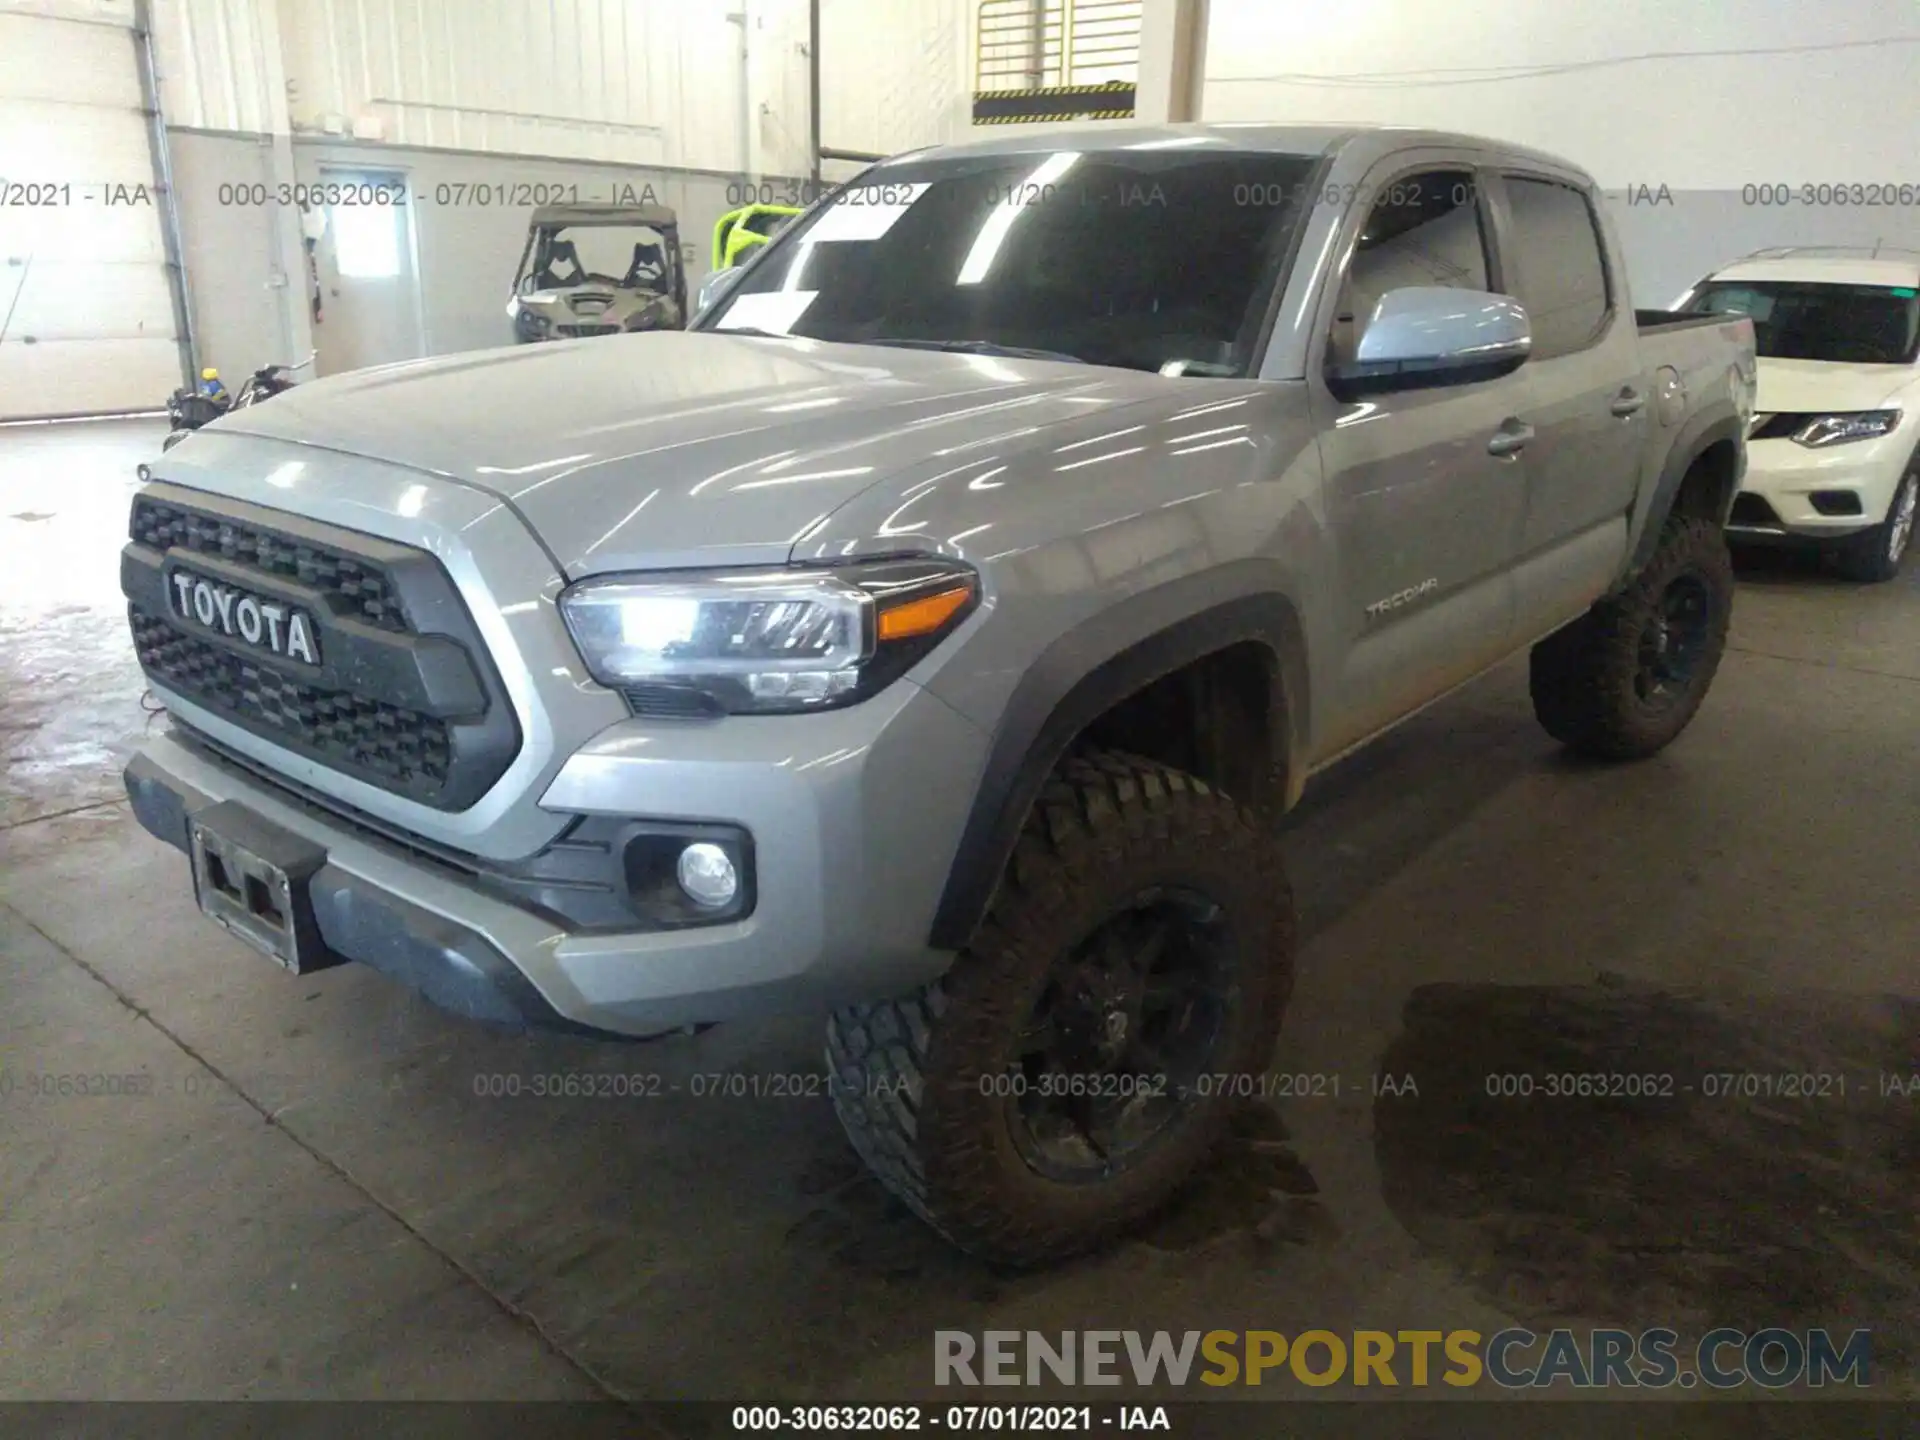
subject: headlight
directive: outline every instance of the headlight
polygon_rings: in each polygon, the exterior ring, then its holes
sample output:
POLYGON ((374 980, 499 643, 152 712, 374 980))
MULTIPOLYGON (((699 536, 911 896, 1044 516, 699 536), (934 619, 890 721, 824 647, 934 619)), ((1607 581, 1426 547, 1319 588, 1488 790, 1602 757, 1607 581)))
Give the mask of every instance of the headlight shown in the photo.
POLYGON ((1901 411, 1893 409, 1823 415, 1815 419, 1795 433, 1792 438, 1802 445, 1814 448, 1883 436, 1891 432, 1899 423, 1901 411))
POLYGON ((696 574, 612 577, 581 582, 560 595, 561 613, 595 680, 628 691, 661 687, 700 699, 711 713, 776 713, 825 709, 857 702, 896 679, 956 627, 978 601, 978 577, 972 569, 955 562, 898 560, 816 569, 789 567, 696 574))

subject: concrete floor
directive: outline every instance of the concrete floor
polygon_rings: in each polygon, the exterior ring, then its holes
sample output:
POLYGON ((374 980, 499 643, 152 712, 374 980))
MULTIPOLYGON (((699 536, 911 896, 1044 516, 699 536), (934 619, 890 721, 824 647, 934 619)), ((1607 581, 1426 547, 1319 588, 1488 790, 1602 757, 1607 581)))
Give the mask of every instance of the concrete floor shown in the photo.
POLYGON ((357 966, 293 980, 199 918, 180 856, 143 835, 124 806, 117 768, 147 723, 116 584, 133 465, 158 449, 158 427, 127 422, 0 431, 0 1067, 16 1079, 0 1115, 0 1398, 863 1398, 930 1395, 934 1329, 1497 1328, 1510 1323, 1873 1327, 1877 1393, 1916 1393, 1920 1253, 1912 1184, 1920 1153, 1920 1099, 1881 1098, 1879 1075, 1919 1072, 1920 852, 1920 574, 1881 588, 1848 588, 1797 562, 1744 568, 1731 649, 1703 714, 1668 754, 1624 770, 1571 764, 1532 723, 1518 663, 1423 716, 1319 783, 1287 829, 1305 941, 1283 1045, 1288 1070, 1342 1076, 1341 1094, 1262 1111, 1174 1212, 1119 1250, 1034 1276, 998 1275, 953 1254, 890 1204, 857 1167, 824 1100, 505 1100, 476 1095, 477 1076, 550 1072, 817 1072, 817 1024, 738 1025, 647 1047, 499 1036, 455 1022, 357 966), (1488 1072, 1765 1070, 1845 1073, 1846 1099, 1768 1103, 1686 1096, 1655 1106, 1488 1098, 1488 1072), (31 1073, 148 1076, 151 1094, 44 1100, 20 1089, 31 1073), (1413 1077, 1418 1095, 1372 1096, 1373 1074, 1413 1077))

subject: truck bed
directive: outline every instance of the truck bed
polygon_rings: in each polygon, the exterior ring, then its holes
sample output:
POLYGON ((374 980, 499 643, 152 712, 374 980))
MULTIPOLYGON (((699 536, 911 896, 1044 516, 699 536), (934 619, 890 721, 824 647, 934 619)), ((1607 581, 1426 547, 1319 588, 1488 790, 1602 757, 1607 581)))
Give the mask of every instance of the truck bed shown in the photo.
POLYGON ((1635 309, 1634 316, 1637 327, 1643 332, 1658 330, 1670 330, 1683 327, 1725 323, 1728 317, 1720 315, 1706 315, 1662 309, 1635 309))

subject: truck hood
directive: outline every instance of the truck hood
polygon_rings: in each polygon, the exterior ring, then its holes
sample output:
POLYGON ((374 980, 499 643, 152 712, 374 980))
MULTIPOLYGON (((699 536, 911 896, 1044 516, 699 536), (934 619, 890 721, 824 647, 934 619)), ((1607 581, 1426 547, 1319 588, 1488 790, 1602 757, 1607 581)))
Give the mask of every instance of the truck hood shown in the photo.
POLYGON ((424 471, 488 493, 516 509, 569 578, 618 570, 781 562, 838 509, 878 484, 902 488, 977 457, 980 449, 1065 426, 1097 426, 1114 408, 1154 396, 1167 382, 1154 375, 1076 364, 711 333, 664 332, 483 351, 367 369, 302 385, 261 405, 231 413, 210 427, 328 449, 424 471))
POLYGON ((1904 389, 1915 385, 1920 376, 1910 367, 1890 365, 1863 365, 1760 357, 1757 362, 1758 382, 1756 409, 1762 413, 1836 413, 1884 408, 1904 389))

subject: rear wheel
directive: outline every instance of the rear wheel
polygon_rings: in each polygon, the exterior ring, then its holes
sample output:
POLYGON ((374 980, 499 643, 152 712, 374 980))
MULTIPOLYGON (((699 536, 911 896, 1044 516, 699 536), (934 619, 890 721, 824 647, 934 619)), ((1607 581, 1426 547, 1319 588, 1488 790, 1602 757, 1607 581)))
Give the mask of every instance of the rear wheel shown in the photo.
POLYGON ((1607 759, 1642 758, 1663 749, 1690 723, 1711 684, 1724 651, 1735 589, 1731 558, 1721 528, 1706 519, 1677 518, 1669 522, 1653 558, 1624 590, 1595 604, 1586 615, 1534 646, 1530 662, 1530 686, 1536 717, 1549 734, 1577 751, 1607 759))
POLYGON ((1888 513, 1880 524, 1848 540, 1836 553, 1836 567, 1844 577, 1864 583, 1879 583, 1895 578, 1911 546, 1916 522, 1916 511, 1920 509, 1920 456, 1917 456, 1902 479, 1889 505, 1888 513))
POLYGON ((890 1189, 948 1240, 985 1259, 1019 1266, 1052 1260, 1105 1243, 1159 1208, 1207 1157, 1226 1127, 1235 1076, 1265 1071, 1292 982, 1293 912, 1277 842, 1244 808, 1191 776, 1151 761, 1104 751, 1065 762, 1037 803, 979 934, 941 979, 904 1001, 851 1007, 833 1016, 827 1033, 836 1109, 855 1148, 890 1189))

